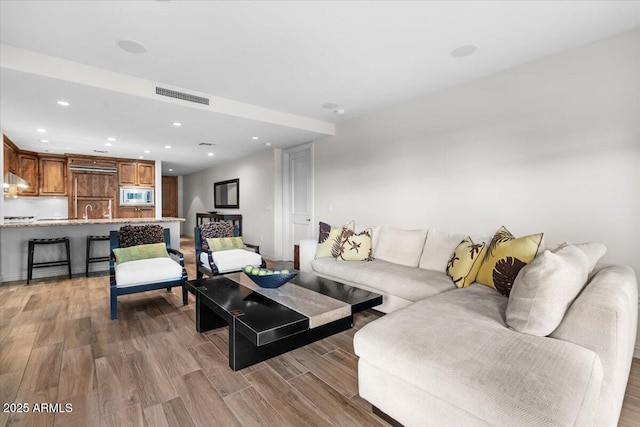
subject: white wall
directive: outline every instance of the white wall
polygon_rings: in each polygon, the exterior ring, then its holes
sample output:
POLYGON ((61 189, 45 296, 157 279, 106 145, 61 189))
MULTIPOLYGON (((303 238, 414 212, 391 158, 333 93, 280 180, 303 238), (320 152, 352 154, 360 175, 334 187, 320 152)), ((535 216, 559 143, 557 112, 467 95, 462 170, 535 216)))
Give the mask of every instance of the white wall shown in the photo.
MULTIPOLYGON (((544 232, 548 242, 601 241, 609 248, 604 261, 632 266, 640 277, 640 86, 640 28, 626 33, 458 86, 382 111, 338 124, 335 136, 318 141, 315 146, 315 218, 335 224, 342 224, 353 218, 360 224, 381 224, 407 228, 434 227, 446 231, 485 234, 492 233, 503 224, 516 235, 544 232)), ((473 57, 464 60, 472 68, 473 57)))
POLYGON ((185 226, 184 231, 185 235, 193 236, 193 229, 195 225, 195 216, 197 212, 217 211, 222 213, 237 214, 243 214, 243 236, 245 242, 260 245, 261 252, 264 257, 277 260, 275 237, 274 201, 276 196, 274 187, 276 173, 274 159, 276 150, 264 150, 256 154, 203 171, 185 176, 183 182, 185 226), (240 178, 240 209, 214 209, 213 186, 214 182, 240 178))
POLYGON ((68 201, 67 197, 18 197, 16 198, 6 198, 4 201, 4 216, 34 216, 38 219, 68 219, 68 201))

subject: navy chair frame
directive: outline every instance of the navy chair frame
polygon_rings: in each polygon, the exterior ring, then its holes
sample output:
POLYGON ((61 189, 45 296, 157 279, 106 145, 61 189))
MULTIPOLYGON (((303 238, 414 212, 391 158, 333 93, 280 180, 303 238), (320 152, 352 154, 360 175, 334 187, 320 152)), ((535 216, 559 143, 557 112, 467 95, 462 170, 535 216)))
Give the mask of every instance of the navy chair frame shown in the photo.
POLYGON ((182 275, 180 279, 171 281, 165 281, 140 285, 129 286, 121 288, 116 287, 115 270, 115 256, 112 250, 119 247, 118 231, 110 231, 110 257, 109 261, 110 269, 110 296, 111 320, 117 319, 117 296, 162 289, 166 288, 169 293, 173 287, 182 286, 182 297, 184 306, 188 304, 188 297, 186 284, 187 278, 187 272, 184 266, 184 255, 179 251, 170 247, 170 230, 165 228, 164 231, 164 239, 168 253, 179 257, 179 263, 182 267, 182 275))

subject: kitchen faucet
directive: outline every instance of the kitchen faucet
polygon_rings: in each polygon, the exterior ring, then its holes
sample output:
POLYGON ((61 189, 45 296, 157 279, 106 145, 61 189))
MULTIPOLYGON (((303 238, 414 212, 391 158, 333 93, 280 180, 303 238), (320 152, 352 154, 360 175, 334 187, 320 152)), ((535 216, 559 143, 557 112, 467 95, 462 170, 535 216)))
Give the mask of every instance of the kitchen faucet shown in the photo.
POLYGON ((112 218, 112 201, 113 200, 109 199, 108 208, 108 213, 104 214, 103 213, 103 217, 105 217, 111 220, 112 218))
POLYGON ((84 220, 88 220, 88 214, 87 209, 90 208, 91 208, 91 212, 93 210, 92 206, 88 204, 85 207, 85 213, 83 217, 84 220))

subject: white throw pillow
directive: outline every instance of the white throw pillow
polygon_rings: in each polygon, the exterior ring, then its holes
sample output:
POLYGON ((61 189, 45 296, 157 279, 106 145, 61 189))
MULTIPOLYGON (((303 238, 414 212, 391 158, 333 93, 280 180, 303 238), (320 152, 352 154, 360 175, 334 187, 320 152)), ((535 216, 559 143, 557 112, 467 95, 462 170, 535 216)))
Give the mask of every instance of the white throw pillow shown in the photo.
POLYGON ((538 336, 548 336, 559 326, 568 308, 581 291, 586 283, 590 271, 597 261, 596 257, 598 253, 604 254, 603 245, 594 243, 579 245, 564 244, 553 251, 546 250, 538 256, 529 264, 522 268, 515 280, 511 290, 506 311, 506 322, 509 327, 520 332, 538 336))
MULTIPOLYGON (((437 271, 445 273, 448 261, 456 248, 469 235, 461 234, 454 234, 438 231, 431 227, 428 231, 427 237, 419 264, 419 268, 437 271)), ((481 241, 476 243, 483 243, 481 241)))
POLYGON ((556 247, 555 251, 557 251, 563 247, 570 245, 574 246, 583 251, 585 254, 589 263, 588 268, 588 275, 592 272, 594 268, 597 263, 602 257, 606 253, 607 249, 605 245, 601 243, 593 242, 589 242, 578 244, 573 244, 565 242, 556 247))
POLYGON ((417 267, 421 256, 427 234, 427 230, 405 230, 384 226, 381 231, 374 257, 378 259, 401 265, 412 267, 417 267))

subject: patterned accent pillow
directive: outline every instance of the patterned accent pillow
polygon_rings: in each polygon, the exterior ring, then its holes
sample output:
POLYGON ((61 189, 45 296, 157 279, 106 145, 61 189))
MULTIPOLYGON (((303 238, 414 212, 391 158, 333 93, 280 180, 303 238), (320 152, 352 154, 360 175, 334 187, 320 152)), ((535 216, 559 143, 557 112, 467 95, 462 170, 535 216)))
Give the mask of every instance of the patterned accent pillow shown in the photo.
POLYGON ((338 228, 322 222, 319 223, 319 235, 316 258, 328 257, 332 257, 336 258, 340 253, 340 248, 342 241, 342 234, 344 229, 353 231, 356 223, 352 221, 342 227, 338 228))
POLYGON ((205 250, 209 250, 209 246, 207 242, 207 238, 218 238, 233 237, 233 228, 232 224, 226 221, 210 221, 212 222, 205 223, 200 226, 200 229, 202 246, 205 250))
POLYGON ((161 258, 169 256, 166 247, 165 243, 157 243, 155 244, 147 244, 134 246, 123 248, 119 248, 113 249, 117 264, 138 260, 154 258, 161 258))
POLYGON ((152 225, 134 226, 128 225, 120 228, 118 232, 119 246, 123 248, 147 244, 160 243, 164 242, 164 230, 162 226, 158 225, 152 225))
POLYGON ((446 271, 447 275, 452 278, 455 285, 460 288, 467 287, 474 282, 478 273, 481 263, 486 251, 486 246, 484 242, 475 245, 471 238, 467 237, 457 246, 447 264, 446 271))
POLYGON ((234 249, 243 249, 245 246, 242 237, 225 237, 221 238, 207 238, 206 241, 209 247, 212 252, 216 252, 234 249))
POLYGON ((339 261, 372 261, 372 229, 369 228, 358 234, 351 230, 345 229, 343 230, 339 252, 337 259, 339 261))
POLYGON ((493 237, 484 257, 481 264, 476 281, 493 288, 505 296, 509 296, 513 284, 519 271, 526 265, 530 263, 535 258, 543 237, 543 233, 536 234, 522 237, 516 239, 503 225, 493 237))

